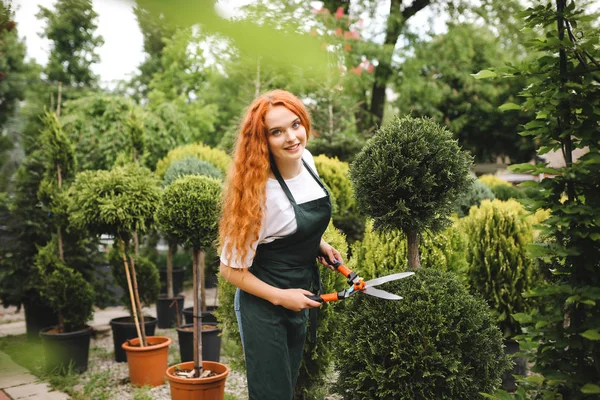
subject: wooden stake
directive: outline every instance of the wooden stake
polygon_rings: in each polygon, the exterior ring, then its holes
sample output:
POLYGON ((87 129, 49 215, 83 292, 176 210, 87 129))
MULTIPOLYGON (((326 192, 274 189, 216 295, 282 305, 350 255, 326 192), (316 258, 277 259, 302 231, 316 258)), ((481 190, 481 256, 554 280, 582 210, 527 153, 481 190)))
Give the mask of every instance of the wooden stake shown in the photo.
POLYGON ((120 251, 123 259, 127 281, 129 294, 130 294, 130 299, 132 306, 132 311, 135 325, 138 337, 140 341, 140 346, 144 348, 144 343, 142 339, 142 336, 138 319, 136 303, 135 301, 132 284, 130 276, 130 273, 125 253, 124 242, 119 235, 118 241, 119 240, 120 251))
POLYGON ((143 345, 144 348, 146 344, 145 323, 140 299, 139 294, 135 269, 135 263, 133 257, 130 256, 131 268, 131 274, 136 305, 138 310, 140 322, 140 327, 143 345))

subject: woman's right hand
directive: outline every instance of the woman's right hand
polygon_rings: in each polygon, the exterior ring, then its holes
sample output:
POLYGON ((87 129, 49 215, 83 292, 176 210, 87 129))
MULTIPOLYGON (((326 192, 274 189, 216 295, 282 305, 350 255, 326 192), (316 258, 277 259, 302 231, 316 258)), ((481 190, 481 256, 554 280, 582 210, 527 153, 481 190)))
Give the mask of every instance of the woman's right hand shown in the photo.
POLYGON ((303 289, 279 289, 281 290, 277 305, 283 306, 287 309, 298 312, 303 309, 307 309, 320 307, 322 303, 312 300, 307 297, 313 295, 311 292, 303 289))

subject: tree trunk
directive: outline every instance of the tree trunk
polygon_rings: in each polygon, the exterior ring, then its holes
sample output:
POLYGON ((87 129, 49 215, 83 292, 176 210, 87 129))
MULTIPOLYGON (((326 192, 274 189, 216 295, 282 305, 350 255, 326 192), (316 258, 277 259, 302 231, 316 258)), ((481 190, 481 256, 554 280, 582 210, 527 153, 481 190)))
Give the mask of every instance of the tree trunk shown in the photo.
POLYGON ((409 269, 413 270, 421 268, 419 251, 419 236, 418 232, 414 230, 407 231, 408 256, 408 265, 409 269))
POLYGON ((193 293, 194 299, 193 310, 194 314, 193 325, 194 360, 194 365, 195 377, 199 377, 202 372, 202 348, 201 325, 201 319, 198 318, 201 314, 200 306, 202 303, 201 296, 201 292, 199 288, 200 272, 200 257, 198 249, 193 249, 193 293))
POLYGON ((173 287, 173 256, 177 248, 176 244, 169 243, 168 247, 167 260, 167 298, 174 298, 173 287))
POLYGON ((390 5, 390 10, 387 22, 386 34, 383 46, 384 50, 381 57, 378 58, 378 64, 375 71, 370 111, 371 117, 370 125, 376 124, 380 125, 383 118, 384 110, 386 99, 386 89, 389 81, 393 74, 392 63, 392 59, 396 43, 408 19, 431 3, 431 0, 414 0, 410 6, 401 10, 402 0, 391 0, 390 5))
POLYGON ((200 249, 198 256, 199 279, 200 291, 201 308, 202 312, 206 312, 207 308, 206 309, 205 286, 205 251, 200 249))

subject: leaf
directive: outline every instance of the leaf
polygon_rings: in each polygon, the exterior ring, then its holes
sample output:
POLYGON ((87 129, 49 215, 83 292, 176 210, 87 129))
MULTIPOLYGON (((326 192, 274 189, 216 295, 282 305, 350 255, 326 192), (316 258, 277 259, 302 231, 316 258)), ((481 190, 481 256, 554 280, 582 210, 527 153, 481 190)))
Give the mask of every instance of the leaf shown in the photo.
POLYGON ((517 104, 510 102, 508 102, 498 107, 498 109, 502 111, 517 110, 521 110, 521 106, 517 104))
POLYGON ((589 340, 593 340, 595 341, 600 340, 600 332, 597 330, 591 329, 582 333, 581 336, 589 340))
POLYGON ((581 392, 587 394, 600 394, 600 386, 594 384, 588 383, 582 387, 581 392))
POLYGON ((494 78, 498 76, 499 75, 495 72, 488 70, 482 70, 475 74, 469 74, 472 76, 476 79, 483 79, 494 78))
POLYGON ((512 316, 515 320, 521 324, 524 324, 532 322, 532 318, 531 315, 524 313, 514 313, 516 314, 512 314, 512 316))

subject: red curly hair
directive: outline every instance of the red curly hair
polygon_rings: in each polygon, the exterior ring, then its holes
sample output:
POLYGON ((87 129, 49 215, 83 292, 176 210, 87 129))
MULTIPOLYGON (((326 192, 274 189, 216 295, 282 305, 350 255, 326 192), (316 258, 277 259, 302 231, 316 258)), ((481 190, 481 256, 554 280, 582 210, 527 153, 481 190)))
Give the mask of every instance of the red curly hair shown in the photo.
POLYGON ((251 244, 258 239, 262 222, 266 193, 266 183, 268 179, 270 168, 270 156, 267 138, 268 132, 264 121, 266 113, 274 106, 283 106, 298 116, 307 133, 307 140, 310 136, 311 128, 310 115, 302 102, 290 92, 278 89, 267 92, 256 98, 247 109, 240 128, 233 156, 233 162, 229 171, 224 199, 222 216, 219 227, 219 239, 221 248, 228 242, 225 258, 230 260, 234 250, 241 261, 245 260, 251 250, 251 244))

